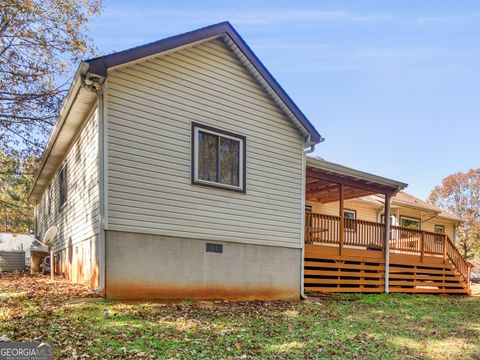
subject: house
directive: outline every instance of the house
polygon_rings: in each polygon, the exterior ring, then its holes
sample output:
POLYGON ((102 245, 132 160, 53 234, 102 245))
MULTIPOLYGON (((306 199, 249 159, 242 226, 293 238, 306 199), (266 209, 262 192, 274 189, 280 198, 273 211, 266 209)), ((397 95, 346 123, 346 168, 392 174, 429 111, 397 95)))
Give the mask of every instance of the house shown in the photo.
MULTIPOLYGON (((400 191, 393 196, 391 202, 392 215, 391 216, 391 225, 419 230, 424 230, 435 233, 446 234, 455 242, 456 238, 456 228, 462 223, 461 219, 404 191, 400 191)), ((384 199, 377 195, 370 195, 357 198, 346 200, 344 204, 344 217, 347 219, 368 221, 380 223, 384 223, 384 199)), ((306 211, 328 215, 338 215, 338 202, 323 203, 312 199, 306 201, 306 211)))
POLYGON ((405 184, 316 158, 306 158, 306 191, 304 265, 304 290, 312 292, 384 292, 431 293, 470 293, 470 265, 455 246, 455 228, 462 220, 404 192, 405 184))
MULTIPOLYGON (((304 213, 306 201, 328 202, 382 193, 387 199, 406 187, 404 183, 336 166, 326 169, 326 163, 305 157, 323 139, 317 131, 229 23, 222 23, 127 50, 82 62, 75 75, 59 118, 49 140, 29 194, 31 200, 35 202, 36 236, 41 238, 48 228, 55 225, 60 229, 54 241, 55 271, 74 281, 87 284, 108 298, 127 299, 172 299, 187 298, 210 299, 298 299, 302 294, 309 269, 306 265, 307 246, 317 246, 308 225, 310 215, 304 213), (329 191, 319 193, 314 186, 324 181, 329 191)), ((388 223, 376 241, 389 243, 388 223)), ((340 236, 335 246, 342 251, 349 246, 340 236)), ((450 266, 450 258, 434 255, 434 262, 439 261, 450 266)), ((339 224, 345 224, 341 210, 339 224)), ((389 266, 381 266, 384 276, 389 266)), ((385 212, 390 215, 389 200, 385 212)), ((376 287, 388 291, 388 285, 376 287)))
POLYGON ((86 283, 113 298, 159 297, 278 298, 298 298, 301 269, 302 198, 302 173, 305 150, 321 141, 321 137, 232 27, 227 22, 81 63, 77 71, 60 116, 51 136, 29 195, 36 204, 37 236, 41 237, 51 225, 60 227, 54 246, 57 257, 56 271, 75 281, 86 283))
POLYGON ((37 241, 34 236, 30 234, 12 233, 0 233, 0 272, 9 271, 23 271, 30 267, 31 272, 40 272, 40 265, 44 258, 49 255, 49 251, 47 247, 37 241))

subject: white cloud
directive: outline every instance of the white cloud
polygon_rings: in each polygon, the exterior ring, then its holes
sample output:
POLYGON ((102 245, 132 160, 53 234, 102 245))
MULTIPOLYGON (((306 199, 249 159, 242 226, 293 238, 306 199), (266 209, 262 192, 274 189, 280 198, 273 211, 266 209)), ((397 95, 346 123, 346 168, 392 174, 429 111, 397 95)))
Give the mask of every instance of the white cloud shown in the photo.
POLYGON ((354 23, 360 23, 392 20, 390 16, 381 14, 359 14, 343 10, 328 11, 310 10, 297 10, 293 9, 289 10, 263 9, 252 11, 243 11, 233 8, 221 10, 211 10, 207 11, 199 9, 193 9, 188 11, 182 10, 157 10, 153 9, 149 10, 123 9, 117 8, 111 9, 107 8, 102 18, 113 19, 130 22, 138 20, 139 18, 148 19, 152 18, 156 19, 157 25, 163 25, 170 26, 172 22, 178 21, 180 18, 184 24, 187 22, 191 24, 207 24, 220 21, 228 20, 237 25, 262 25, 262 26, 291 23, 345 22, 354 23))
POLYGON ((435 25, 459 25, 471 22, 478 21, 480 18, 480 13, 467 13, 465 14, 456 14, 441 16, 420 16, 414 19, 412 22, 418 25, 424 26, 435 25))

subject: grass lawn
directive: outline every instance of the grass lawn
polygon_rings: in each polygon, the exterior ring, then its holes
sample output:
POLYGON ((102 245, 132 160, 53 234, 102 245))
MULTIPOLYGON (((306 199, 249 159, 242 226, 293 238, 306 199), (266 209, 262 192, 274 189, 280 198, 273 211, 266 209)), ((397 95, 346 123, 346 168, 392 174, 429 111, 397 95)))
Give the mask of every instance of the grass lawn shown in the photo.
POLYGON ((285 358, 372 359, 405 358, 480 359, 480 297, 441 296, 392 294, 388 295, 343 295, 323 297, 296 303, 280 302, 245 302, 239 303, 217 302, 185 302, 165 304, 113 302, 95 298, 89 290, 62 280, 50 281, 47 277, 19 275, 0 275, 0 338, 15 340, 47 340, 56 344, 56 358, 143 358, 188 359, 206 358, 213 359, 285 358))

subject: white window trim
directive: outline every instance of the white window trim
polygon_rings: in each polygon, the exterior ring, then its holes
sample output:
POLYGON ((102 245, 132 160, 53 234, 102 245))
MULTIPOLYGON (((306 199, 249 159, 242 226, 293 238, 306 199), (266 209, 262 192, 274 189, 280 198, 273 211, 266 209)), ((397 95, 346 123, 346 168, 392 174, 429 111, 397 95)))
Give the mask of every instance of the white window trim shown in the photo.
MULTIPOLYGON (((390 222, 391 226, 399 226, 399 222, 396 215, 392 214, 390 216, 390 222)), ((379 216, 379 223, 383 224, 385 223, 384 219, 385 215, 382 213, 380 213, 379 216)))
POLYGON ((403 219, 412 221, 417 222, 419 226, 418 229, 419 230, 421 230, 421 226, 422 224, 420 219, 416 218, 414 218, 406 216, 400 216, 400 226, 403 227, 403 219))
POLYGON ((355 210, 344 209, 344 216, 345 218, 345 213, 351 213, 355 216, 352 218, 347 218, 350 220, 356 220, 356 215, 357 215, 355 210))
POLYGON ((221 132, 217 132, 203 127, 199 125, 194 125, 194 129, 193 150, 194 155, 193 178, 195 183, 203 184, 229 189, 240 191, 244 191, 245 187, 244 180, 244 150, 245 142, 243 138, 232 136, 221 132), (198 155, 198 133, 199 131, 234 140, 239 142, 240 145, 239 150, 239 186, 230 185, 201 179, 199 179, 198 174, 198 166, 199 162, 198 155))
MULTIPOLYGON (((357 218, 357 213, 355 210, 345 209, 343 211, 343 216, 345 220, 356 220, 357 218), (354 217, 353 218, 349 218, 345 217, 345 213, 350 213, 354 215, 354 217)), ((352 222, 351 225, 352 225, 351 227, 347 227, 346 224, 347 223, 346 221, 344 227, 346 231, 355 232, 356 232, 357 227, 355 222, 352 222)))

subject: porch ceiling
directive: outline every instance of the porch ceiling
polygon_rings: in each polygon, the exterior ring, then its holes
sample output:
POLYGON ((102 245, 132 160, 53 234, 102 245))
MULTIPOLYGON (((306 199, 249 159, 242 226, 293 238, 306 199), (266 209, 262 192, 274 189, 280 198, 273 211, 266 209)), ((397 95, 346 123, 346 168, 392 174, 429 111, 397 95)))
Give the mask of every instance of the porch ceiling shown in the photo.
POLYGON ((324 203, 332 202, 340 200, 340 184, 343 186, 344 200, 351 199, 374 194, 394 194, 407 186, 405 184, 366 173, 322 160, 316 159, 308 158, 306 172, 306 199, 312 201, 316 201, 324 203))

